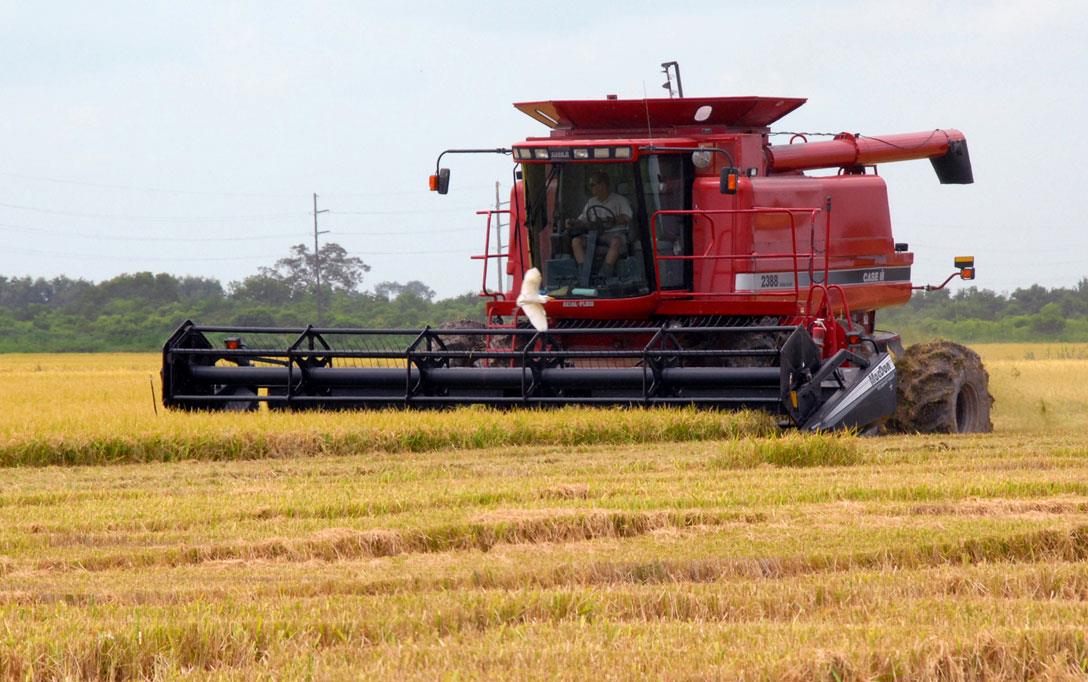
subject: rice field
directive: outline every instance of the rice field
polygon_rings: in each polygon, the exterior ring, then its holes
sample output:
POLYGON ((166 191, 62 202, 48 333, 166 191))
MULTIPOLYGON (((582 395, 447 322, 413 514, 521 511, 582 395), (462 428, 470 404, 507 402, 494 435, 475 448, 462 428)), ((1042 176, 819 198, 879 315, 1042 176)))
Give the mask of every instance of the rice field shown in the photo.
POLYGON ((995 433, 981 436, 804 437, 779 433, 760 415, 590 410, 513 413, 477 410, 422 414, 165 414, 152 402, 156 355, 0 355, 0 676, 21 679, 822 679, 1083 679, 1088 666, 1088 345, 1008 345, 978 346, 992 376, 995 433))

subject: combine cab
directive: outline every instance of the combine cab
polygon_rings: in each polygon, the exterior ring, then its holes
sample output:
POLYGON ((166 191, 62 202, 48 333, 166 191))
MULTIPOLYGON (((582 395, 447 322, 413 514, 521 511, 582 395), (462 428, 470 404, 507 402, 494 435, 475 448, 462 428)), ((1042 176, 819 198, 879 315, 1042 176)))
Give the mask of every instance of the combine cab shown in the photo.
MULTIPOLYGON (((510 198, 508 251, 483 255, 487 325, 464 324, 446 329, 223 328, 184 323, 164 345, 163 392, 165 406, 192 409, 255 409, 262 401, 274 409, 553 405, 689 405, 770 410, 798 429, 874 428, 889 420, 903 430, 988 431, 990 398, 978 356, 959 346, 945 344, 941 376, 922 379, 933 359, 908 362, 913 375, 897 379, 898 336, 876 330, 876 310, 909 301, 913 254, 892 236, 885 182, 874 170, 879 163, 929 158, 941 183, 972 183, 966 139, 955 129, 872 137, 844 133, 826 141, 770 145, 770 125, 804 103, 803 98, 682 98, 673 99, 528 102, 514 106, 551 129, 550 136, 529 138, 509 149, 447 150, 445 154, 489 152, 513 155, 515 179, 510 198), (487 289, 488 267, 502 267, 511 283, 508 292, 487 289), (838 169, 838 174, 808 175, 814 169, 838 169), (920 382, 940 387, 926 392, 915 388, 920 382)), ((450 184, 449 170, 438 167, 430 186, 444 195, 450 184)), ((973 260, 959 258, 952 277, 974 278, 973 260)))

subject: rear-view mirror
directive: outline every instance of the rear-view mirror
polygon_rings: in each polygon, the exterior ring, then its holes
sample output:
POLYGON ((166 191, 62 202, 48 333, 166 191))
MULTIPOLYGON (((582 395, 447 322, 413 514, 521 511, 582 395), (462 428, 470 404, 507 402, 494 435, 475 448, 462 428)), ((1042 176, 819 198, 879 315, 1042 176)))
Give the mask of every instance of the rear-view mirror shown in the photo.
POLYGON ((440 194, 444 195, 448 193, 450 177, 450 170, 447 168, 440 168, 436 177, 435 178, 435 185, 432 189, 440 194))

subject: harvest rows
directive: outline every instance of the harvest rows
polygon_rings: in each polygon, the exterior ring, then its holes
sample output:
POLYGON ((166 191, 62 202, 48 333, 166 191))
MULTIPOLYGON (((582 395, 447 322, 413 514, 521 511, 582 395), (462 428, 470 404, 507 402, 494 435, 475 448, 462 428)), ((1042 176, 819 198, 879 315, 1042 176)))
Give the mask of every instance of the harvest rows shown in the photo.
POLYGON ((0 671, 6 677, 383 678, 546 678, 663 676, 668 678, 927 679, 1071 677, 1088 667, 1084 623, 1088 614, 1088 443, 1083 435, 1088 403, 1076 348, 982 348, 994 382, 996 433, 983 436, 781 437, 756 416, 588 411, 518 414, 471 411, 431 415, 155 415, 149 395, 154 356, 94 356, 97 367, 79 370, 86 357, 9 356, 0 361, 0 448, 8 465, 0 489, 0 671), (221 445, 262 441, 274 450, 221 445), (95 445, 113 438, 127 447, 95 445))

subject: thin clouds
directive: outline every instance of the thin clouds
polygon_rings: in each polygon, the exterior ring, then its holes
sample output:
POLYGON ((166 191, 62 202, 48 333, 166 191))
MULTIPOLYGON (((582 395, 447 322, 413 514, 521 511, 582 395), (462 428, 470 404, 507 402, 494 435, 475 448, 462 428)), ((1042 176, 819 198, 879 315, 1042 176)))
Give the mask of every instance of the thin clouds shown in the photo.
MULTIPOLYGON (((473 224, 476 216, 449 212, 452 206, 493 204, 495 179, 508 191, 512 173, 508 158, 459 158, 453 165, 453 196, 441 198, 426 192, 426 178, 442 148, 503 146, 547 131, 509 106, 522 99, 662 96, 659 62, 678 58, 688 95, 781 95, 810 97, 809 103, 783 121, 782 128, 890 133, 952 125, 967 133, 978 183, 969 187, 940 187, 925 162, 884 166, 899 240, 945 246, 918 253, 918 280, 942 278, 950 256, 980 245, 992 250, 979 263, 979 286, 1007 289, 1034 281, 1038 273, 1015 258, 1025 234, 1008 226, 1034 224, 1050 243, 1079 243, 1075 169, 1088 148, 1076 131, 1088 114, 1082 75, 1088 66, 1083 45, 1086 11, 1076 2, 781 3, 774 5, 624 3, 623 7, 562 1, 528 11, 524 5, 417 2, 409 12, 356 3, 239 3, 168 5, 12 7, 0 8, 0 59, 11 68, 0 98, 5 155, 0 171, 0 203, 46 209, 52 213, 0 209, 0 219, 42 231, 12 235, 13 248, 60 252, 71 248, 50 233, 94 231, 90 220, 68 221, 69 214, 200 217, 299 213, 297 221, 269 223, 264 233, 285 235, 282 252, 312 231, 309 192, 319 192, 322 208, 371 212, 374 224, 348 226, 324 215, 332 238, 359 255, 483 245, 483 233, 453 236, 443 231, 473 224), (978 225, 975 230, 942 230, 941 225, 978 225), (383 233, 381 239, 349 232, 383 233)), ((369 280, 399 279, 413 272, 445 296, 478 284, 479 264, 460 258, 422 259, 382 255, 369 280)), ((183 241, 166 254, 145 240, 117 256, 178 259, 171 271, 233 279, 249 274, 209 250, 183 241)), ((69 275, 102 279, 127 269, 121 260, 56 263, 47 257, 0 255, 0 274, 69 275)), ((261 234, 261 226, 248 222, 190 234, 162 224, 133 225, 133 235, 162 238, 261 234)), ((118 224, 104 221, 102 234, 118 235, 118 224)), ((1062 265, 1071 285, 1082 273, 1062 265)))

